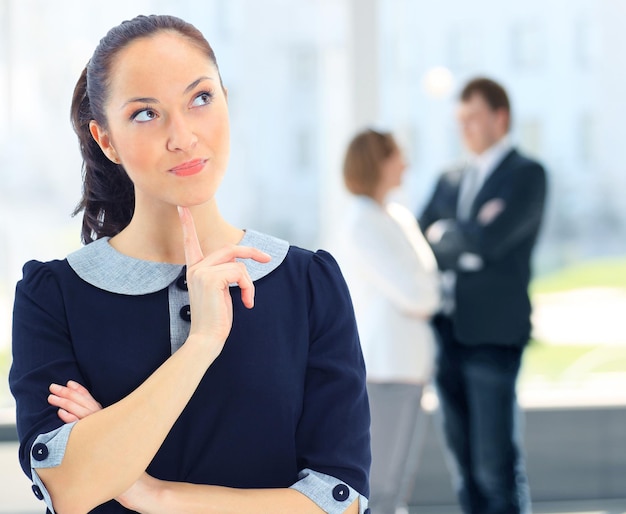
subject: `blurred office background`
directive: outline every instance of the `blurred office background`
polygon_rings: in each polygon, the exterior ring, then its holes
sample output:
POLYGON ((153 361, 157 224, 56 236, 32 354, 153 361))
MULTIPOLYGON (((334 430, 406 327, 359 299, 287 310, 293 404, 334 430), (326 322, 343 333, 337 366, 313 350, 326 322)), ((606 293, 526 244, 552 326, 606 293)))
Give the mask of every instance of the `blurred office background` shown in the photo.
MULTIPOLYGON (((232 127, 232 160, 220 197, 221 209, 236 224, 275 234, 303 247, 316 248, 327 244, 345 200, 340 174, 344 147, 355 131, 367 125, 390 129, 400 137, 411 167, 398 199, 417 212, 429 194, 441 169, 462 154, 454 117, 457 93, 465 80, 479 74, 493 77, 508 88, 513 105, 513 136, 520 148, 544 162, 551 178, 548 211, 535 258, 534 305, 534 340, 527 351, 520 386, 520 399, 526 411, 531 489, 542 500, 626 499, 626 315, 626 154, 626 64, 624 60, 626 3, 619 0, 527 0, 522 2, 443 0, 432 2, 417 0, 109 0, 103 4, 71 0, 0 0, 0 413, 10 426, 13 406, 5 381, 10 361, 10 327, 14 285, 26 260, 60 258, 79 247, 79 219, 70 218, 81 188, 79 149, 68 119, 72 88, 98 41, 110 27, 139 13, 166 13, 180 16, 199 27, 213 46, 229 96, 232 127)), ((414 494, 415 505, 453 502, 439 447, 431 428, 414 494)), ((435 412, 436 397, 429 395, 426 407, 435 412)))

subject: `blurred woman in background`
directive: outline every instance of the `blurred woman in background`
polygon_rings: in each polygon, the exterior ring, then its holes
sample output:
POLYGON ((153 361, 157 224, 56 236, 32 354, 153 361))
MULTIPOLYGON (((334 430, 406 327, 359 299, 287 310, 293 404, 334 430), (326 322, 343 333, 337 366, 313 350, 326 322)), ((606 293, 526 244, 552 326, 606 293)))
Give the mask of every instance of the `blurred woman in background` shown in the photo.
POLYGON ((440 300, 436 261, 412 213, 403 206, 389 201, 390 193, 401 185, 406 166, 401 150, 391 134, 366 129, 354 137, 347 149, 343 168, 345 185, 353 196, 337 244, 337 255, 353 299, 367 371, 367 383, 372 419, 372 458, 370 506, 374 514, 392 514, 404 504, 407 483, 416 468, 417 451, 422 434, 418 427, 423 389, 431 377, 435 348, 435 336, 429 320, 438 309, 440 300))

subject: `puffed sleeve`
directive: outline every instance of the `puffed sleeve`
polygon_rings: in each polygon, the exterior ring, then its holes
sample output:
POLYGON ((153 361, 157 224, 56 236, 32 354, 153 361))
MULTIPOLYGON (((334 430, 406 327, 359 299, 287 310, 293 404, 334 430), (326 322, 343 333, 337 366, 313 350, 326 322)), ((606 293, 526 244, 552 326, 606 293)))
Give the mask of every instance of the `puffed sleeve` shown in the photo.
POLYGON ((33 481, 33 492, 37 498, 45 500, 49 509, 53 512, 49 496, 34 469, 59 465, 63 457, 68 438, 73 424, 64 424, 57 414, 57 408, 50 405, 47 401, 50 383, 64 384, 71 379, 88 386, 78 367, 74 355, 65 312, 63 297, 58 281, 51 269, 51 264, 32 261, 24 266, 22 280, 17 283, 14 306, 12 347, 13 357, 9 377, 10 389, 16 400, 20 463, 24 471, 33 481))
POLYGON ((365 369, 352 304, 345 281, 334 258, 326 251, 317 251, 312 257, 308 271, 309 317, 310 343, 305 386, 304 408, 297 428, 298 466, 301 471, 301 480, 293 486, 310 497, 327 512, 342 512, 358 495, 362 513, 366 510, 369 488, 368 478, 371 459, 369 430, 370 416, 365 381, 365 369))

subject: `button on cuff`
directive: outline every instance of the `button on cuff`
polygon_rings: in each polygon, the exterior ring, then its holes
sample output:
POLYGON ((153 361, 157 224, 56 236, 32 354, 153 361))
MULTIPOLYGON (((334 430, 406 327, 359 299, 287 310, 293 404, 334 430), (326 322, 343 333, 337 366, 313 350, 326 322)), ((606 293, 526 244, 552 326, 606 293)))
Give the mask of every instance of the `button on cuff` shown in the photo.
POLYGON ((36 470, 39 468, 47 468, 59 466, 63 459, 70 433, 76 423, 70 423, 44 434, 40 434, 35 440, 30 452, 31 456, 30 460, 32 481, 33 483, 32 490, 34 495, 40 500, 44 501, 49 511, 53 514, 55 513, 50 496, 45 486, 39 477, 36 470))
POLYGON ((43 500, 44 498, 44 496, 41 490, 38 485, 33 485, 32 488, 33 493, 38 500, 43 500))
POLYGON ((355 501, 359 501, 359 513, 364 514, 368 506, 368 502, 367 498, 357 492, 342 481, 332 476, 312 470, 307 468, 299 472, 298 476, 299 480, 290 487, 300 492, 317 504, 323 511, 329 514, 339 514, 344 512, 348 505, 355 501))
POLYGON ((348 499, 350 495, 349 487, 344 484, 338 484, 333 488, 332 493, 333 498, 337 501, 342 502, 348 499))
POLYGON ((43 461, 49 456, 49 451, 46 445, 42 443, 37 443, 33 445, 31 453, 33 458, 37 461, 43 461))
POLYGON ((31 449, 31 456, 30 463, 32 469, 56 467, 62 463, 70 433, 75 423, 66 424, 50 432, 38 435, 31 449))
POLYGON ((55 514, 55 512, 50 495, 45 486, 39 477, 36 470, 32 469, 32 479, 33 483, 32 488, 33 493, 37 499, 43 501, 47 507, 49 513, 55 514))

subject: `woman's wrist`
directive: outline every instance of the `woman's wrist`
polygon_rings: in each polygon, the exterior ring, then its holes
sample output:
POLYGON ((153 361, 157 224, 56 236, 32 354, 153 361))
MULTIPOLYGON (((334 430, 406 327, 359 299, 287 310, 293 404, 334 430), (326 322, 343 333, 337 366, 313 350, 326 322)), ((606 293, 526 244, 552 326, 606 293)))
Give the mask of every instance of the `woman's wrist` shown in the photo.
POLYGON ((218 357, 222 350, 225 343, 223 339, 211 335, 195 334, 191 333, 183 346, 198 348, 201 356, 209 360, 208 365, 210 365, 218 357))

